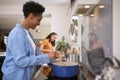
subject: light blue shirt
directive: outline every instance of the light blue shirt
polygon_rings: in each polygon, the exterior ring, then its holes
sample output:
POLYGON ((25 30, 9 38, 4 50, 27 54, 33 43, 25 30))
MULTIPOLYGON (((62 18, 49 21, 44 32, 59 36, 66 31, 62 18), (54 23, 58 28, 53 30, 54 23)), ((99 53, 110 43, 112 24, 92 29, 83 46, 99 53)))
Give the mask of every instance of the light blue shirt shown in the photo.
MULTIPOLYGON (((47 54, 41 54, 38 48, 36 46, 35 55, 37 56, 34 56, 34 52, 33 51, 32 46, 27 37, 27 35, 23 27, 19 24, 17 24, 14 29, 10 32, 8 39, 8 41, 6 53, 6 57, 2 66, 3 78, 3 80, 30 80, 30 79, 32 75, 32 67, 38 65, 42 65, 44 63, 49 63, 50 61, 47 54)), ((33 39, 32 35, 29 33, 32 38, 33 39)))

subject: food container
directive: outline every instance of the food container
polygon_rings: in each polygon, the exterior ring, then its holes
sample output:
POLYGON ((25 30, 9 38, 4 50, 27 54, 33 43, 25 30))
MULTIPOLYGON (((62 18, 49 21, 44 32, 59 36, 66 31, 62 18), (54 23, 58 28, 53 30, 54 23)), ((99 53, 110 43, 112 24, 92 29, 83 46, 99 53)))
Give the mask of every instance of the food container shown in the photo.
POLYGON ((77 76, 79 69, 78 63, 72 62, 57 62, 53 63, 53 72, 55 76, 64 78, 68 78, 77 76))

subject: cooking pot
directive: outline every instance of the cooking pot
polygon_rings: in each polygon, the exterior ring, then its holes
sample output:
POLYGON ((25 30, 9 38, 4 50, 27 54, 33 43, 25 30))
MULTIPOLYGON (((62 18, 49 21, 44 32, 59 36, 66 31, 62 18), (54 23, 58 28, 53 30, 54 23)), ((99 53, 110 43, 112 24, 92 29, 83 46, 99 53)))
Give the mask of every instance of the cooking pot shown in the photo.
POLYGON ((53 64, 52 68, 53 66, 53 72, 55 76, 64 78, 68 78, 77 76, 79 67, 78 64, 79 63, 71 62, 57 62, 53 63, 53 64))

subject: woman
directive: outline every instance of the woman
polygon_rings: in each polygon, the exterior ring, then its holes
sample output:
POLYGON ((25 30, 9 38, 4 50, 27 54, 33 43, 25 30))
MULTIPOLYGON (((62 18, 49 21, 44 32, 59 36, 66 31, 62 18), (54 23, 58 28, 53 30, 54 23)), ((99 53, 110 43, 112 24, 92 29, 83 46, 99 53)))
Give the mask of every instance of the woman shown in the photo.
POLYGON ((50 62, 49 58, 54 58, 54 54, 41 54, 41 53, 37 47, 35 46, 34 39, 32 35, 28 30, 31 28, 31 29, 35 29, 38 24, 39 26, 42 19, 42 15, 45 10, 45 8, 40 4, 36 2, 32 1, 28 1, 23 5, 23 9, 24 19, 22 23, 20 24, 16 24, 15 28, 12 29, 9 35, 8 40, 6 52, 6 56, 4 62, 2 66, 3 78, 2 80, 30 80, 34 74, 37 65, 41 65, 45 63, 49 63, 50 62))
MULTIPOLYGON (((104 46, 105 46, 102 40, 98 38, 98 36, 94 33, 92 32, 88 34, 89 44, 89 48, 90 50, 88 51, 95 50, 100 48, 104 48, 104 46)), ((85 43, 83 41, 82 43, 83 45, 81 50, 82 50, 83 53, 86 53, 87 50, 85 46, 84 47, 85 43)))
POLYGON ((55 46, 55 41, 57 38, 57 33, 53 32, 49 34, 43 41, 40 47, 40 51, 44 53, 52 53, 56 52, 54 48, 55 46))
POLYGON ((101 39, 94 33, 92 33, 92 32, 88 34, 88 35, 90 46, 89 46, 91 51, 92 50, 101 49, 99 48, 103 49, 105 57, 113 58, 112 57, 112 53, 110 51, 109 45, 108 47, 105 42, 101 39))
POLYGON ((96 49, 104 47, 103 46, 103 41, 99 39, 95 33, 89 33, 88 36, 90 43, 90 49, 92 50, 96 49))
MULTIPOLYGON (((57 33, 53 32, 49 34, 42 42, 41 46, 40 47, 40 51, 44 53, 42 54, 49 54, 52 53, 56 55, 54 56, 58 58, 60 53, 59 51, 55 51, 54 46, 55 48, 55 42, 57 38, 57 33)), ((51 75, 52 71, 51 67, 47 66, 43 66, 42 68, 44 69, 41 69, 43 74, 46 76, 47 76, 51 75)))

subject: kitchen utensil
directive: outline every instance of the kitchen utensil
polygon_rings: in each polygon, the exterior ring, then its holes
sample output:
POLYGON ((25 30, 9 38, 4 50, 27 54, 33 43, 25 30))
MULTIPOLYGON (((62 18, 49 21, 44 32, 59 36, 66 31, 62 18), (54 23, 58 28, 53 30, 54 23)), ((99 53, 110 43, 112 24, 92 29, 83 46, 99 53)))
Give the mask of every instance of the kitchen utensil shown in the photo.
POLYGON ((54 62, 52 67, 53 67, 53 72, 55 76, 57 76, 57 77, 62 77, 62 78, 70 78, 70 77, 74 77, 77 76, 78 73, 78 70, 79 70, 79 66, 78 66, 78 63, 75 63, 75 62, 62 62, 62 63, 61 62, 55 62, 55 63, 54 62), (64 63, 64 64, 63 64, 64 63))

